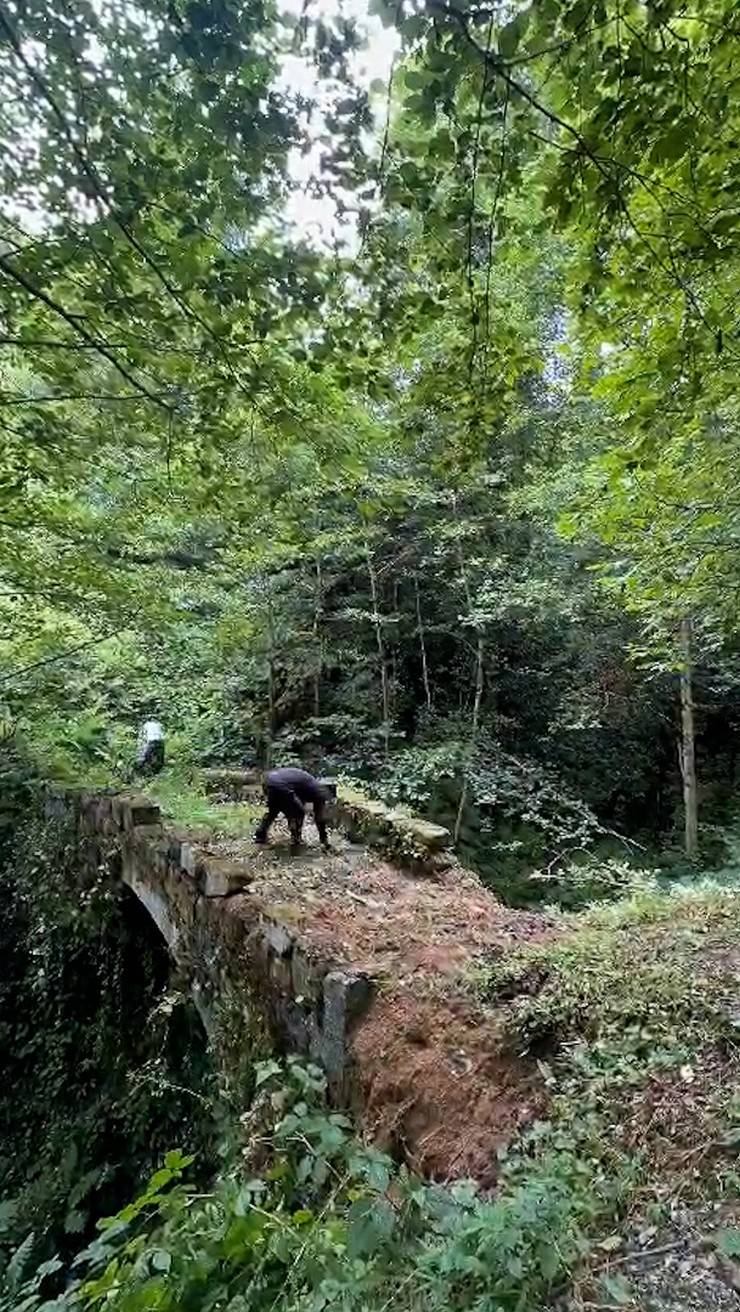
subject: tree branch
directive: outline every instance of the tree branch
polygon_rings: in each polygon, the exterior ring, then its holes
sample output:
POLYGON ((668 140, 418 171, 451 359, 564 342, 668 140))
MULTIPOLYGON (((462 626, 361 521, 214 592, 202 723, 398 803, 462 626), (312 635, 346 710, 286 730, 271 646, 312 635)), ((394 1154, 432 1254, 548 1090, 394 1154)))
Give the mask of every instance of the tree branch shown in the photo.
POLYGON ((4 256, 0 254, 0 270, 24 289, 32 298, 41 302, 75 331, 90 348, 96 351, 111 364, 115 371, 138 392, 169 413, 173 410, 171 406, 142 383, 123 365, 118 361, 108 346, 97 342, 69 311, 53 299, 42 289, 34 285, 23 272, 14 268, 4 256))

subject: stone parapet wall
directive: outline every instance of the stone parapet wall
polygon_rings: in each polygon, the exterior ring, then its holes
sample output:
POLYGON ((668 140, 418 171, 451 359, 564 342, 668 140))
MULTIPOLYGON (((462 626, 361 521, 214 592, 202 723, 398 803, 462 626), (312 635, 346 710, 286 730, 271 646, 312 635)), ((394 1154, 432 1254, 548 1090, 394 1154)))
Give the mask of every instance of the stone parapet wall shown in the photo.
POLYGON ((438 872, 450 866, 452 839, 449 829, 418 818, 401 808, 394 808, 368 796, 358 789, 340 786, 337 799, 331 809, 332 821, 353 841, 359 841, 384 853, 398 864, 419 874, 438 872))

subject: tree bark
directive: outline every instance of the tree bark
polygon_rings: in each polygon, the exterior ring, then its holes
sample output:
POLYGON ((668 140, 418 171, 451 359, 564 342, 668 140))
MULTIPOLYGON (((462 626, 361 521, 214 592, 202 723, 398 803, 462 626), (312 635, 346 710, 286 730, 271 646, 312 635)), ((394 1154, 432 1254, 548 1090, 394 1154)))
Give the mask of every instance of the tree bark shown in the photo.
POLYGON ((382 631, 376 572, 373 563, 368 540, 366 536, 365 543, 365 549, 373 611, 373 619, 380 665, 384 747, 384 759, 388 761, 389 753, 390 723, 390 703, 387 661, 382 631))
POLYGON ((267 576, 262 576, 265 587, 266 599, 268 642, 267 663, 267 740, 265 748, 265 769, 271 769, 273 755, 273 744, 276 727, 276 688, 275 653, 276 649, 275 634, 275 626, 271 590, 271 579, 267 576))
POLYGON ((398 690, 398 624, 399 602, 399 587, 398 580, 394 579, 392 594, 392 616, 394 621, 393 638, 390 650, 389 710, 391 714, 397 702, 398 690))
POLYGON ((421 611, 418 578, 415 574, 414 580, 417 621, 417 631, 420 649, 422 670, 422 676, 427 709, 431 711, 432 707, 431 691, 429 677, 424 628, 421 611))
POLYGON ((679 746, 679 756, 683 787, 686 856, 691 860, 695 860, 698 854, 698 798, 695 753, 695 735, 693 689, 693 624, 691 618, 685 616, 680 625, 680 636, 682 659, 680 679, 681 725, 681 742, 679 746))
POLYGON ((314 689, 314 703, 313 708, 315 718, 319 718, 321 706, 321 677, 323 666, 323 641, 321 635, 320 625, 323 599, 321 561, 317 557, 315 565, 316 576, 315 587, 314 621, 313 626, 315 650, 314 689))
MULTIPOLYGON (((463 779, 459 799, 453 837, 454 845, 457 846, 462 826, 469 788, 469 767, 474 758, 477 743, 484 683, 485 639, 478 623, 476 623, 477 642, 476 647, 475 686, 474 702, 469 741, 465 756, 463 779)), ((457 551, 460 575, 469 615, 473 617, 473 605, 465 558, 458 538, 457 551)), ((454 517, 459 523, 457 498, 453 494, 452 503, 454 517)))
POLYGON ((267 738, 265 748, 265 769, 268 770, 272 767, 273 745, 275 726, 275 677, 272 649, 268 657, 268 713, 267 738))
POLYGON ((483 635, 479 633, 477 641, 476 658, 475 692, 469 745, 454 830, 454 843, 457 847, 460 835, 468 793, 468 764, 472 760, 477 743, 480 715, 484 684, 484 659, 485 647, 483 635))

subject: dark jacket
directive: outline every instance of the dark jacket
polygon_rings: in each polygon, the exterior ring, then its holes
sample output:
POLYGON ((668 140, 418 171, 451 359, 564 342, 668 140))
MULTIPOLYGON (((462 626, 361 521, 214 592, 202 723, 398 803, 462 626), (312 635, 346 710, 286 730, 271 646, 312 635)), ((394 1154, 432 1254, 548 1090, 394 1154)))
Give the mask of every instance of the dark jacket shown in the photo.
POLYGON ((271 788, 290 791, 304 803, 313 803, 315 810, 322 811, 326 803, 326 795, 314 776, 306 771, 292 767, 285 767, 269 771, 265 779, 265 786, 267 790, 271 788))

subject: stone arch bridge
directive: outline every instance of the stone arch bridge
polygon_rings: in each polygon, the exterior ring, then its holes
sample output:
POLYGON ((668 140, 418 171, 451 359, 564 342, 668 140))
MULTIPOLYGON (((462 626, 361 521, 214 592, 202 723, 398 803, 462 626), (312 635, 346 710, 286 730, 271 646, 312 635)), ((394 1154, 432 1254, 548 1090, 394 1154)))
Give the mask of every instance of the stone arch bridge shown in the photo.
MULTIPOLYGON (((539 1109, 543 1095, 537 1066, 507 1051, 499 1016, 478 1003, 469 979, 477 963, 554 932, 543 915, 506 908, 452 857, 446 831, 352 793, 340 793, 334 818, 334 848, 328 856, 310 843, 294 858, 278 829, 270 847, 258 850, 250 840, 188 834, 168 824, 155 804, 146 797, 54 790, 47 794, 46 816, 74 823, 82 867, 92 872, 104 864, 136 895, 156 924, 190 989, 210 1040, 217 1046, 224 1025, 248 1053, 257 1041, 306 1056, 324 1067, 334 1104, 350 1109, 362 1131, 425 1174, 444 1179, 473 1175, 486 1184, 494 1179, 499 1151, 539 1109)), ((233 795, 242 785, 234 772, 221 772, 211 785, 233 795)))

